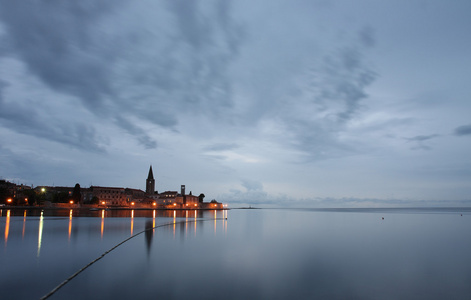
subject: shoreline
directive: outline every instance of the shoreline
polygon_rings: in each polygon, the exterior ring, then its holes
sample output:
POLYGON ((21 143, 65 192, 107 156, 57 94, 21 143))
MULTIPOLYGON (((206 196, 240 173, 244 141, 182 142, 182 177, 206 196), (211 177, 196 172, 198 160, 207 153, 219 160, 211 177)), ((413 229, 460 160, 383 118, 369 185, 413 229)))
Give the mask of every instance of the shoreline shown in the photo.
POLYGON ((222 210, 229 210, 231 209, 226 207, 220 208, 161 208, 163 207, 155 208, 137 207, 133 208, 125 207, 70 207, 58 207, 36 206, 1 206, 0 209, 10 209, 45 210, 67 210, 74 209, 94 211, 107 210, 152 210, 171 211, 175 210, 180 211, 185 211, 189 210, 194 211, 201 211, 222 210))

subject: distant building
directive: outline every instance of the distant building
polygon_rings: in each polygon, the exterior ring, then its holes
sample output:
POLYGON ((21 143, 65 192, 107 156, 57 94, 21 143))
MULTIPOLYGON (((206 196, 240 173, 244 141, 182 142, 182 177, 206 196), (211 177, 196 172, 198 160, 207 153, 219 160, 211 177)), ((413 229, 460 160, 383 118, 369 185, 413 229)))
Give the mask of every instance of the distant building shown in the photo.
POLYGON ((90 188, 92 192, 93 197, 97 197, 100 205, 120 207, 128 206, 130 198, 126 192, 126 188, 116 187, 109 187, 91 186, 90 188))

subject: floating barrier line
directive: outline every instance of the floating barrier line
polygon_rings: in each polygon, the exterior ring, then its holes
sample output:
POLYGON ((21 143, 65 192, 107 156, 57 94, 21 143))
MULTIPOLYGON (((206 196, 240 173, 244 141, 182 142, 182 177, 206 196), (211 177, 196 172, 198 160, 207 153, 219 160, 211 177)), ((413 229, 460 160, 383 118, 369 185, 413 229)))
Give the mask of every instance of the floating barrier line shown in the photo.
POLYGON ((86 265, 61 283, 47 294, 39 299, 43 300, 48 298, 58 291, 61 288, 82 272, 95 263, 101 259, 115 249, 126 242, 143 233, 149 230, 152 230, 161 227, 169 226, 175 224, 188 223, 192 223, 200 221, 204 221, 223 220, 228 218, 216 218, 212 219, 189 220, 175 222, 171 222, 163 224, 150 228, 144 230, 140 232, 135 234, 119 243, 111 248, 105 252, 100 256, 86 265))

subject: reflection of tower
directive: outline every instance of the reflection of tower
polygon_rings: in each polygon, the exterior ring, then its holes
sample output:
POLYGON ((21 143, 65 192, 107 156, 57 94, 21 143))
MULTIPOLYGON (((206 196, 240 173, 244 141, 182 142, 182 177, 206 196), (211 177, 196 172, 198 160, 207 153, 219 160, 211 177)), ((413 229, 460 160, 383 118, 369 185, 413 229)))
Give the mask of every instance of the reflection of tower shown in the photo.
POLYGON ((149 170, 148 177, 146 181, 146 193, 149 194, 154 194, 155 188, 155 181, 153 176, 152 165, 151 165, 149 170))
POLYGON ((147 253, 149 257, 152 242, 153 234, 153 229, 154 227, 152 221, 147 221, 145 225, 145 236, 147 248, 147 253))

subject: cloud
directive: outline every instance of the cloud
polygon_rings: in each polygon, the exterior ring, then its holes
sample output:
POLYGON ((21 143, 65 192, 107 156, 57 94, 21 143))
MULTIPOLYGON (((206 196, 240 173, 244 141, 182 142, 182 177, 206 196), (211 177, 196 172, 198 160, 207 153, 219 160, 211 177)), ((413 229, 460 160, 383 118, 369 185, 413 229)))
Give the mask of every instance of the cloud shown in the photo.
POLYGON ((364 26, 359 32, 359 38, 362 43, 365 47, 371 47, 375 46, 376 42, 376 40, 374 34, 374 29, 370 26, 364 26))
POLYGON ((271 200, 269 196, 263 189, 263 184, 259 181, 248 179, 242 179, 241 183, 245 190, 233 189, 226 193, 218 196, 224 203, 241 204, 245 205, 250 203, 255 204, 274 204, 277 202, 272 199, 271 200))
POLYGON ((52 92, 78 98, 87 109, 101 118, 114 122, 132 135, 146 148, 155 148, 156 142, 143 132, 142 122, 149 122, 174 131, 182 114, 198 114, 202 117, 218 118, 232 106, 230 81, 226 71, 236 57, 242 37, 240 28, 231 17, 231 5, 227 1, 214 3, 169 1, 164 4, 151 2, 102 1, 98 2, 86 0, 79 2, 0 2, 0 21, 3 25, 1 38, 7 45, 2 48, 1 54, 19 60, 25 64, 26 68, 52 92), (128 115, 120 118, 124 111, 128 115))
POLYGON ((431 134, 433 135, 420 135, 410 138, 405 138, 405 140, 413 142, 420 142, 430 140, 440 136, 441 135, 435 134, 431 134))
POLYGON ((365 60, 365 47, 357 41, 353 41, 351 45, 340 47, 324 56, 320 61, 316 61, 297 78, 294 89, 286 98, 282 107, 280 107, 279 126, 284 133, 282 141, 303 152, 307 160, 316 160, 331 157, 347 155, 355 152, 354 147, 345 143, 339 139, 339 135, 346 130, 349 122, 356 118, 360 112, 364 101, 368 96, 366 89, 379 76, 371 68, 365 60))
POLYGON ((455 127, 454 133, 455 135, 460 136, 471 135, 471 123, 470 125, 466 125, 460 126, 456 128, 455 127))
POLYGON ((119 116, 116 117, 116 122, 118 123, 120 127, 124 129, 130 134, 136 136, 139 142, 147 149, 153 149, 157 147, 157 142, 153 139, 141 128, 129 122, 126 118, 119 116))
POLYGON ((38 113, 40 107, 35 107, 27 103, 7 102, 4 98, 3 89, 9 85, 0 82, 0 122, 5 128, 9 128, 17 132, 24 134, 43 138, 64 144, 87 151, 96 152, 103 152, 104 150, 99 140, 94 127, 90 125, 86 125, 82 123, 73 121, 64 121, 56 118, 50 117, 50 115, 38 113))
POLYGON ((97 4, 91 1, 71 2, 49 2, 35 1, 17 2, 1 1, 0 6, 0 18, 6 28, 7 40, 10 44, 14 54, 26 63, 30 70, 52 89, 78 96, 94 109, 103 107, 103 95, 112 95, 109 79, 109 66, 115 56, 113 51, 96 51, 95 47, 101 42, 90 33, 96 32, 99 19, 112 7, 111 1, 103 1, 97 4))
POLYGON ((218 143, 216 144, 215 144, 205 147, 204 150, 209 151, 215 151, 213 152, 234 150, 240 147, 239 146, 237 143, 218 143))
POLYGON ((432 148, 428 145, 424 144, 425 141, 429 141, 438 137, 440 137, 440 135, 438 134, 433 134, 429 135, 420 135, 409 138, 403 138, 408 142, 412 142, 417 143, 416 146, 412 147, 411 150, 431 150, 432 148))
POLYGON ((248 191, 244 192, 239 190, 231 190, 230 192, 219 197, 222 202, 227 203, 232 207, 242 207, 247 206, 281 208, 324 209, 353 209, 376 208, 389 208, 444 207, 466 207, 471 204, 471 200, 416 200, 398 199, 390 198, 386 199, 370 198, 345 197, 341 198, 327 197, 296 198, 286 195, 274 195, 259 191, 248 191))
POLYGON ((243 180, 242 181, 242 186, 248 191, 263 191, 263 185, 261 182, 253 180, 245 179, 243 180))

